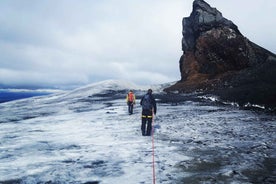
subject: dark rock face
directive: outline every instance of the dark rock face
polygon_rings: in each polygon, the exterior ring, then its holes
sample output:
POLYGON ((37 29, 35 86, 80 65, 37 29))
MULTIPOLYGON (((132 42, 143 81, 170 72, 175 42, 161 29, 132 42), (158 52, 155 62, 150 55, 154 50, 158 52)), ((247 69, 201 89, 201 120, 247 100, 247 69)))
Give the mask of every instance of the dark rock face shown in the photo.
POLYGON ((179 62, 180 66, 181 80, 173 86, 164 91, 192 92, 198 90, 203 90, 220 95, 223 99, 240 102, 242 104, 247 102, 260 104, 275 108, 276 104, 276 56, 272 53, 251 42, 241 34, 236 25, 231 21, 223 17, 221 13, 217 9, 213 8, 203 0, 195 0, 193 4, 193 10, 190 16, 183 19, 183 32, 182 47, 183 53, 179 62), (263 98, 264 90, 268 94, 272 96, 269 103, 263 98), (250 92, 254 88, 254 93, 250 92), (248 95, 243 95, 245 93, 248 95))
POLYGON ((220 12, 214 8, 212 8, 205 2, 201 0, 195 0, 193 4, 193 10, 190 16, 191 17, 184 18, 182 23, 183 27, 183 31, 182 50, 185 51, 190 50, 194 50, 196 40, 200 35, 202 33, 210 30, 214 28, 224 27, 225 26, 230 28, 234 30, 239 33, 237 26, 235 25, 230 21, 224 18, 220 12))

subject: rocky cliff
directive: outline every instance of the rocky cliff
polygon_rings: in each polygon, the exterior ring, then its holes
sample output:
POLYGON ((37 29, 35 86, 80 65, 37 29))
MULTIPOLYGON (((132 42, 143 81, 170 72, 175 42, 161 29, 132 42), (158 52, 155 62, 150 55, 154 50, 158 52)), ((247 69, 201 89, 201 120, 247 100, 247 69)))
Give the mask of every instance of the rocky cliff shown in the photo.
POLYGON ((202 91, 219 95, 222 99, 237 102, 241 105, 249 103, 263 105, 269 108, 275 109, 276 105, 276 55, 255 44, 242 35, 235 24, 231 21, 223 17, 221 12, 212 7, 203 0, 195 0, 193 3, 193 10, 189 17, 183 19, 183 32, 182 46, 183 54, 180 59, 179 63, 181 76, 181 80, 174 85, 166 89, 167 92, 176 91, 183 93, 184 92, 202 91))

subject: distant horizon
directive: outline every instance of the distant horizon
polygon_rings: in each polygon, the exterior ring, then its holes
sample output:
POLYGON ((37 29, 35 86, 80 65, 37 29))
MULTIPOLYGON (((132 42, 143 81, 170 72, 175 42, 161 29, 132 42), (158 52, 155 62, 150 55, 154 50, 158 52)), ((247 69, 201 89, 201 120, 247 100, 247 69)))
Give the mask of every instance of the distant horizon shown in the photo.
MULTIPOLYGON (((40 96, 51 95, 49 94, 68 92, 72 91, 89 87, 93 90, 93 86, 102 87, 110 86, 111 88, 113 84, 115 88, 118 88, 118 86, 121 86, 121 88, 126 88, 126 90, 130 89, 135 90, 147 90, 150 86, 150 88, 154 86, 161 86, 162 84, 143 85, 139 85, 131 82, 130 81, 111 79, 107 79, 109 80, 104 80, 84 85, 78 86, 74 88, 68 89, 60 89, 54 88, 56 89, 46 88, 38 88, 34 87, 24 88, 13 88, 7 88, 5 89, 0 87, 0 103, 3 103, 11 101, 23 99, 40 96)), ((168 83, 163 83, 166 84, 168 83)))
POLYGON ((92 85, 94 84, 103 82, 108 81, 115 81, 128 82, 134 84, 134 85, 145 86, 160 85, 165 84, 178 82, 179 81, 175 81, 160 83, 141 84, 139 84, 134 82, 121 79, 104 79, 106 80, 102 80, 89 83, 85 84, 74 85, 70 85, 66 86, 67 85, 59 86, 48 86, 30 85, 18 85, 20 86, 12 85, 11 86, 5 85, 1 85, 0 83, 0 92, 3 91, 11 91, 15 92, 13 90, 20 92, 21 89, 21 92, 28 92, 29 89, 30 93, 32 91, 44 92, 51 91, 63 91, 72 90, 83 87, 88 85, 92 85))
POLYGON ((1 91, 0 89, 0 103, 3 103, 11 101, 18 100, 22 99, 29 98, 37 96, 43 96, 53 94, 49 92, 38 92, 34 90, 32 91, 17 91, 19 92, 12 91, 14 92, 10 91, 1 91))

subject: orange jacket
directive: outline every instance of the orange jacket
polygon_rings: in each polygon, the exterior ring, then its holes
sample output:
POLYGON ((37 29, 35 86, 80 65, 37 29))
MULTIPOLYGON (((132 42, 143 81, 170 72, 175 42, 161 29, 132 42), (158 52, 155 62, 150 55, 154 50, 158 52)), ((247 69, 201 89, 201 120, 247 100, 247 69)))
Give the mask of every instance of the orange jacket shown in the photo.
POLYGON ((126 97, 126 101, 129 102, 133 102, 135 105, 135 100, 136 100, 135 96, 133 92, 129 92, 126 97))

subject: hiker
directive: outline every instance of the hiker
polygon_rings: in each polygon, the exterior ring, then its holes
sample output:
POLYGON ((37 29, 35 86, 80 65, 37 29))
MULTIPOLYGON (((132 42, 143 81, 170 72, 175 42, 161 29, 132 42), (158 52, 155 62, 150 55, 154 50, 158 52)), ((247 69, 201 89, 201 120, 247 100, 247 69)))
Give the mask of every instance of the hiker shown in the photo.
POLYGON ((142 123, 141 128, 143 137, 144 136, 150 136, 151 134, 152 128, 152 124, 153 112, 155 116, 157 111, 156 102, 152 94, 152 89, 148 89, 148 90, 147 94, 143 96, 140 102, 140 104, 142 107, 142 123))
POLYGON ((126 97, 126 100, 127 102, 129 115, 133 114, 133 107, 135 103, 135 96, 132 90, 130 90, 126 97))

